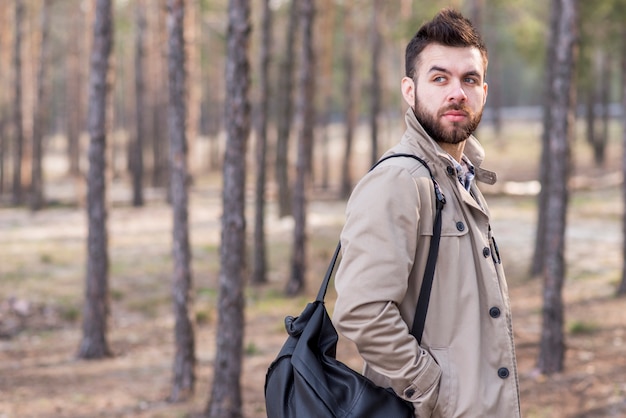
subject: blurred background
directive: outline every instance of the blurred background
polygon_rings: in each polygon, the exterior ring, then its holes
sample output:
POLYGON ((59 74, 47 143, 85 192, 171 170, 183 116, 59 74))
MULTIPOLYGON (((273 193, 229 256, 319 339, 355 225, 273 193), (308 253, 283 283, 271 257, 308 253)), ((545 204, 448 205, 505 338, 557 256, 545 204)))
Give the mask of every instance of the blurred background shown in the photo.
MULTIPOLYGON (((286 338, 282 322, 285 315, 297 315, 316 292, 341 229, 346 200, 359 177, 403 134, 405 106, 399 88, 404 72, 404 48, 419 26, 443 7, 457 7, 481 30, 489 50, 489 97, 477 136, 487 151, 484 167, 498 171, 499 183, 482 189, 488 197, 510 287, 524 417, 626 417, 626 377, 624 295, 624 143, 626 139, 626 0, 465 0, 450 1, 372 0, 4 0, 0 6, 0 417, 264 417, 264 374, 286 338), (229 214, 246 216, 239 228, 244 240, 229 248, 229 214), (102 226, 101 252, 90 252, 95 226, 102 226), (226 351, 234 356, 223 370, 216 366, 226 351), (228 304, 231 289, 245 304, 228 304), (100 219, 91 201, 99 189, 100 219), (242 329, 243 336, 232 336, 227 327, 242 329), (186 258, 174 250, 187 247, 186 258)), ((338 357, 358 370, 361 363, 351 344, 341 340, 338 357)))

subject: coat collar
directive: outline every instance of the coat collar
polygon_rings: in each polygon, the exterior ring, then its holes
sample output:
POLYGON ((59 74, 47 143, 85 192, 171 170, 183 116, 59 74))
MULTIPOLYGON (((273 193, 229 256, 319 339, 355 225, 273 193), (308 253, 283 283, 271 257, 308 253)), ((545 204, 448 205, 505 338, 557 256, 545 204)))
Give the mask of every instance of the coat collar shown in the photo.
MULTIPOLYGON (((425 153, 428 159, 434 159, 435 156, 439 158, 450 159, 449 155, 441 149, 437 142, 428 135, 417 119, 412 108, 408 108, 405 117, 407 129, 403 141, 409 141, 411 145, 416 146, 425 153)), ((464 150, 464 154, 475 167, 476 180, 491 185, 495 184, 497 180, 497 176, 495 172, 480 168, 485 156, 484 148, 472 134, 466 141, 464 150)))

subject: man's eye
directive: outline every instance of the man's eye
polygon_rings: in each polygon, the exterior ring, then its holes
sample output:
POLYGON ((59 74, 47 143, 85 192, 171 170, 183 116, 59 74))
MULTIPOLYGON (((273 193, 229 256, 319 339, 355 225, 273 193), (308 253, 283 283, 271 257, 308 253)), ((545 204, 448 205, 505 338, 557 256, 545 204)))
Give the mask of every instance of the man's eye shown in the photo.
POLYGON ((465 81, 466 83, 471 84, 478 84, 478 81, 476 79, 472 78, 466 78, 465 81))
POLYGON ((445 82, 446 78, 443 76, 438 76, 433 79, 434 82, 439 83, 445 82))

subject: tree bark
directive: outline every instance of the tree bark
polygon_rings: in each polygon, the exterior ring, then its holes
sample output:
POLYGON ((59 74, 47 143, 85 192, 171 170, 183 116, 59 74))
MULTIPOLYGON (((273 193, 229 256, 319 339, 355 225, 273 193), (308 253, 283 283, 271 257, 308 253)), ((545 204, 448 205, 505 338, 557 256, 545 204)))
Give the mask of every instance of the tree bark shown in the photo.
MULTIPOLYGON (((218 134, 222 131, 223 119, 221 112, 224 94, 219 86, 224 85, 223 76, 223 72, 219 69, 223 68, 222 59, 217 57, 209 52, 201 61, 204 63, 202 80, 203 100, 201 126, 203 135, 208 136, 208 147, 207 166, 210 171, 222 168, 222 153, 218 134)), ((202 51, 212 51, 216 48, 222 48, 221 43, 222 41, 213 37, 202 37, 203 40, 202 51)))
POLYGON ((214 365, 214 376, 211 397, 206 409, 206 416, 213 418, 238 418, 243 416, 240 380, 243 349, 244 319, 244 294, 245 282, 244 278, 246 251, 245 238, 245 205, 246 157, 247 141, 250 130, 250 108, 248 96, 249 82, 249 64, 247 56, 249 45, 250 21, 250 0, 230 0, 228 7, 228 23, 227 46, 225 118, 227 140, 223 172, 223 205, 219 284, 217 338, 217 350, 214 365))
POLYGON ((300 0, 300 6, 302 45, 300 63, 299 85, 301 90, 298 96, 297 110, 298 118, 301 122, 298 138, 296 173, 293 196, 294 235, 291 276, 286 288, 286 293, 291 296, 301 293, 305 289, 306 263, 306 216, 308 179, 310 174, 308 165, 309 153, 314 134, 315 112, 314 106, 315 94, 315 79, 314 75, 315 65, 313 31, 315 11, 315 5, 314 0, 300 0))
MULTIPOLYGON (((622 28, 622 48, 621 67, 622 89, 622 168, 623 178, 626 179, 626 28, 622 28)), ((623 259, 621 280, 616 293, 621 296, 626 295, 626 211, 623 211, 622 220, 623 259)), ((622 184, 622 192, 624 204, 626 206, 626 180, 622 184)))
POLYGON ((265 198, 267 161, 267 133, 269 102, 269 68, 272 38, 271 34, 272 24, 272 14, 269 0, 264 0, 263 5, 261 29, 260 63, 259 70, 259 99, 257 113, 256 165, 255 206, 254 247, 254 261, 252 275, 252 283, 259 284, 267 282, 266 242, 265 233, 265 198))
POLYGON ((551 94, 550 127, 548 139, 549 164, 547 174, 551 180, 547 189, 546 216, 546 250, 543 274, 544 284, 542 322, 542 329, 538 362, 538 368, 543 373, 549 374, 562 371, 564 362, 565 346, 563 329, 564 321, 562 290, 565 273, 565 263, 564 259, 566 220, 568 197, 567 185, 569 173, 569 163, 570 155, 569 146, 573 129, 571 113, 575 106, 572 96, 572 88, 576 61, 578 16, 576 0, 554 0, 560 2, 560 11, 558 24, 556 30, 553 67, 554 73, 550 87, 551 94))
POLYGON ((134 66, 135 72, 136 126, 136 134, 130 150, 130 169, 132 177, 132 204, 136 207, 144 206, 143 181, 143 173, 144 171, 143 156, 145 129, 145 121, 144 116, 146 111, 145 96, 145 81, 144 68, 145 50, 146 6, 144 0, 137 0, 135 7, 135 61, 134 66))
POLYGON ((278 188, 278 195, 279 217, 286 217, 292 213, 291 207, 292 201, 289 180, 289 163, 288 152, 291 127, 293 113, 292 108, 293 101, 292 96, 293 88, 294 66, 294 50, 295 40, 297 33, 299 0, 291 0, 287 34, 286 33, 287 45, 280 71, 278 90, 278 109, 276 155, 276 162, 275 166, 276 180, 278 188))
POLYGON ((610 73, 610 68, 607 53, 600 47, 593 55, 590 71, 592 75, 592 80, 599 80, 597 84, 593 81, 589 82, 587 94, 586 113, 587 140, 592 149, 596 167, 602 167, 605 162, 606 147, 608 143, 608 104, 610 73), (600 130, 597 129, 597 123, 599 117, 600 130))
POLYGON ((97 0, 96 5, 89 88, 88 128, 90 137, 87 205, 88 235, 86 292, 83 313, 83 334, 78 354, 79 358, 92 359, 106 357, 112 354, 107 341, 107 324, 109 311, 108 264, 107 215, 106 194, 106 140, 107 76, 113 40, 112 0, 97 0))
POLYGON ((5 187, 5 156, 7 144, 6 136, 7 132, 7 117, 5 108, 0 109, 0 196, 4 195, 5 187))
MULTIPOLYGON (((198 131, 200 112, 200 105, 202 93, 200 88, 196 87, 201 85, 201 66, 199 50, 199 39, 201 35, 199 28, 202 17, 200 10, 200 0, 187 0, 186 6, 188 11, 185 14, 184 31, 186 58, 186 67, 188 85, 194 87, 187 90, 187 112, 186 135, 188 146, 188 155, 197 156, 198 131)), ((197 172, 198 159, 194 158, 188 161, 188 173, 191 182, 197 172)))
MULTIPOLYGON (((11 142, 11 138, 9 138, 9 126, 11 121, 10 110, 8 104, 11 100, 12 91, 7 88, 0 90, 0 185, 0 196, 4 195, 6 188, 5 182, 7 177, 6 168, 6 159, 10 152, 11 142)), ((12 66, 11 61, 12 58, 9 47, 11 34, 14 29, 9 27, 9 25, 5 25, 0 31, 0 47, 2 51, 0 54, 0 67, 8 70, 0 77, 5 86, 7 85, 7 74, 12 66)), ((0 8, 0 20, 5 22, 9 21, 8 15, 14 12, 12 5, 0 8)))
POLYGON ((174 266, 172 287, 173 291, 172 295, 175 320, 175 354, 173 368, 173 384, 169 399, 174 402, 188 399, 193 392, 195 381, 195 342, 193 323, 191 316, 191 292, 192 288, 191 255, 189 240, 188 209, 188 165, 186 129, 185 58, 183 30, 184 10, 184 0, 168 0, 168 48, 169 88, 168 125, 170 144, 170 159, 171 191, 173 214, 173 258, 174 266))
POLYGON ((502 131, 502 100, 503 96, 502 67, 502 55, 500 41, 500 35, 496 29, 500 24, 499 12, 497 8, 491 7, 486 9, 484 0, 473 0, 474 4, 473 13, 478 17, 472 19, 473 23, 485 35, 490 54, 487 75, 486 79, 489 85, 489 93, 486 106, 490 107, 491 113, 491 118, 496 139, 500 146, 505 146, 505 138, 501 135, 502 131), (485 27, 483 17, 485 13, 490 24, 485 27))
MULTIPOLYGON (((543 99, 543 120, 542 149, 539 170, 539 179, 541 186, 541 190, 538 196, 538 218, 535 239, 534 252, 531 267, 531 275, 534 277, 541 274, 545 266, 546 242, 547 202, 549 185, 551 180, 548 174, 548 170, 550 162, 549 151, 549 137, 551 126, 551 113, 552 99, 551 86, 547 83, 544 87, 545 95, 543 99)), ((555 71, 552 64, 555 60, 557 37, 557 29, 560 13, 560 5, 559 1, 552 0, 550 8, 550 18, 549 33, 547 43, 545 78, 549 84, 554 78, 555 71)))
POLYGON ((605 165, 606 157, 606 151, 609 139, 609 114, 611 74, 611 55, 604 49, 600 49, 601 53, 601 65, 600 86, 600 90, 599 94, 601 126, 600 135, 600 144, 597 151, 594 155, 596 164, 599 168, 605 165))
POLYGON ((84 106, 83 89, 84 75, 83 60, 85 48, 81 46, 84 42, 84 29, 85 14, 80 7, 71 7, 72 14, 70 34, 68 42, 68 48, 69 52, 66 58, 66 64, 68 77, 66 83, 67 98, 68 102, 65 107, 67 113, 66 117, 68 146, 67 152, 67 156, 69 163, 69 174, 77 178, 80 174, 80 138, 84 122, 84 106))
POLYGON ((381 106, 381 85, 379 65, 382 43, 379 20, 382 6, 381 0, 374 0, 372 4, 372 10, 370 31, 371 53, 371 65, 370 73, 371 79, 371 91, 369 119, 371 135, 371 154, 370 161, 372 165, 379 159, 378 145, 379 140, 378 135, 379 127, 378 118, 381 106))
POLYGON ((14 17, 14 46, 13 51, 14 91, 13 119, 14 131, 13 175, 12 194, 12 204, 17 205, 22 203, 23 194, 22 175, 22 162, 24 147, 23 118, 22 111, 22 58, 21 54, 22 46, 22 28, 24 12, 24 7, 23 0, 15 0, 14 17))
MULTIPOLYGON (((596 132, 595 103, 595 83, 589 82, 585 89, 585 100, 585 126, 586 128, 585 133, 586 139, 588 143, 592 148, 594 152, 594 158, 595 160, 596 148, 596 132)), ((593 74, 593 69, 591 69, 591 73, 593 74)))
POLYGON ((469 17, 472 23, 480 32, 484 32, 483 18, 484 4, 484 0, 470 0, 468 5, 469 9, 469 17))
POLYGON ((342 160, 342 169, 340 193, 341 198, 348 198, 352 190, 351 156, 356 122, 356 113, 354 95, 355 74, 354 67, 353 42, 351 7, 349 2, 343 3, 343 21, 344 35, 343 64, 344 72, 343 93, 345 101, 345 143, 344 156, 342 160))
MULTIPOLYGON (((321 149, 319 153, 319 159, 321 159, 321 186, 323 190, 327 190, 329 186, 331 169, 330 170, 329 130, 333 109, 333 62, 334 56, 333 51, 335 36, 335 12, 336 6, 329 0, 322 0, 320 7, 324 12, 320 17, 320 32, 323 39, 321 40, 318 78, 321 85, 318 87, 322 100, 323 106, 320 112, 321 129, 321 149)), ((315 167, 312 161, 314 158, 313 146, 309 155, 312 184, 316 182, 315 171, 315 167)), ((312 144, 317 141, 311 140, 312 144)))
POLYGON ((150 1, 152 16, 152 37, 150 46, 151 50, 149 66, 150 70, 150 93, 151 99, 150 103, 151 119, 152 161, 153 165, 152 180, 153 187, 169 188, 168 165, 167 110, 167 91, 163 87, 162 82, 166 76, 166 63, 163 57, 168 55, 162 46, 167 44, 165 34, 162 9, 165 0, 150 1))
POLYGON ((50 18, 49 13, 51 0, 44 0, 42 6, 40 20, 41 32, 39 58, 37 77, 37 87, 33 126, 33 149, 30 206, 31 210, 36 211, 41 209, 45 205, 44 188, 44 182, 42 166, 43 160, 43 144, 44 132, 47 125, 47 114, 49 110, 46 105, 47 89, 47 74, 49 41, 50 18))

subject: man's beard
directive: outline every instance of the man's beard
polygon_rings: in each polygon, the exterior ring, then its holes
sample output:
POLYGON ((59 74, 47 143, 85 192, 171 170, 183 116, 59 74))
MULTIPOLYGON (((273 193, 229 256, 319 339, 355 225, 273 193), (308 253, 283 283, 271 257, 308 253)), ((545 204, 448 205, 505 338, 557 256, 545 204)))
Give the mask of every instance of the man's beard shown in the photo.
POLYGON ((415 100, 414 111, 416 117, 426 131, 436 142, 440 143, 457 144, 467 139, 477 128, 481 120, 482 114, 482 109, 477 113, 472 112, 470 108, 463 104, 453 104, 439 110, 435 118, 425 109, 421 107, 416 96, 415 100), (446 128, 440 120, 447 111, 461 111, 467 113, 467 120, 464 122, 453 122, 451 127, 446 128))

